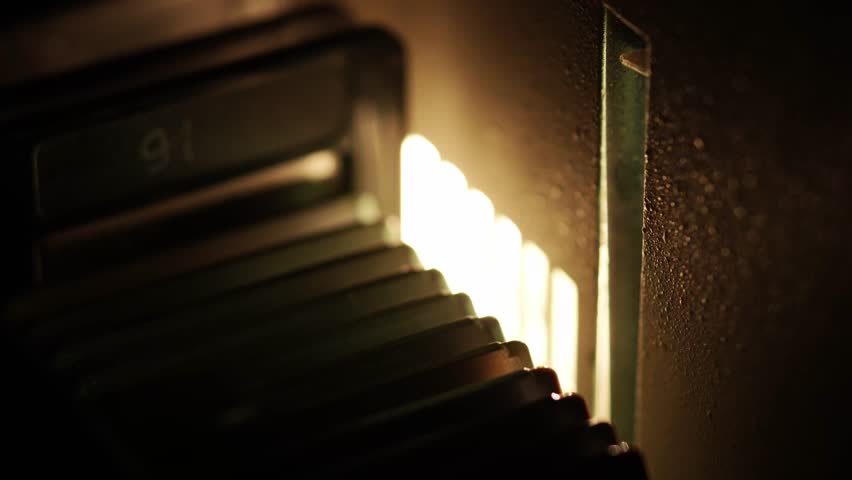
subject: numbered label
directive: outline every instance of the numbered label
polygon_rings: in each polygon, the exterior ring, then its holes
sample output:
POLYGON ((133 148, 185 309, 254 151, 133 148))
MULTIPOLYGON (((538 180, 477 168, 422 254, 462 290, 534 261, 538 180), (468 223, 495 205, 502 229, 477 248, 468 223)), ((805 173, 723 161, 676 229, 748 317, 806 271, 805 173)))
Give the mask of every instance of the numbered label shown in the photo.
POLYGON ((156 175, 167 169, 170 163, 170 148, 169 139, 166 131, 162 128, 155 128, 144 135, 139 147, 139 155, 145 164, 149 175, 156 175))
MULTIPOLYGON (((138 149, 139 157, 143 162, 149 175, 153 176, 162 173, 171 166, 173 154, 172 145, 168 131, 164 128, 158 127, 149 131, 143 136, 138 149)), ((185 163, 191 163, 194 159, 194 152, 192 140, 192 122, 187 120, 182 123, 177 135, 180 143, 178 155, 185 163)))

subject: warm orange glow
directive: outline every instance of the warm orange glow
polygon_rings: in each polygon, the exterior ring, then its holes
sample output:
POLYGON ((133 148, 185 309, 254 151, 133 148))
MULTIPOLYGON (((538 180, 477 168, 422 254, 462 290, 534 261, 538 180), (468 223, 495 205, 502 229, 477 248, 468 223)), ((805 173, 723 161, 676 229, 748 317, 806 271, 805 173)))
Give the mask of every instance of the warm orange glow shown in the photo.
POLYGON ((468 190, 459 206, 459 221, 457 233, 454 238, 457 251, 456 269, 453 274, 458 276, 459 290, 468 293, 472 300, 476 311, 483 315, 495 315, 499 314, 493 293, 496 284, 493 271, 495 266, 491 253, 494 248, 494 237, 495 223, 494 208, 489 198, 479 190, 468 190))
POLYGON ((522 333, 521 337, 528 347, 533 360, 542 363, 547 362, 549 355, 548 346, 549 324, 548 307, 549 285, 549 260, 542 250, 535 244, 530 242, 524 242, 522 253, 523 264, 522 275, 522 333))
POLYGON ((438 178, 438 167, 441 161, 440 156, 436 148, 423 137, 415 135, 409 135, 404 141, 401 148, 401 209, 400 228, 401 240, 416 249, 423 265, 427 268, 433 267, 432 240, 433 204, 428 200, 434 196, 433 187, 438 178))
POLYGON ((491 281, 493 288, 490 293, 493 299, 494 310, 481 313, 499 318, 506 339, 521 339, 521 268, 522 236, 516 225, 509 218, 502 216, 497 216, 494 227, 494 246, 491 261, 494 275, 491 281))
POLYGON ((550 364, 559 374, 565 391, 576 390, 578 301, 576 284, 563 270, 551 270, 549 258, 535 243, 524 241, 521 232, 509 218, 495 213, 492 202, 483 192, 469 188, 465 176, 455 165, 442 159, 436 147, 421 135, 408 135, 401 146, 401 240, 416 249, 424 267, 441 269, 452 292, 464 292, 470 296, 478 315, 498 317, 507 340, 522 340, 529 347, 534 363, 538 365, 550 364))
POLYGON ((550 313, 551 317, 550 346, 550 363, 559 374, 563 390, 573 392, 577 390, 578 346, 578 336, 579 296, 577 286, 573 279, 560 269, 554 269, 551 274, 551 299, 550 313))

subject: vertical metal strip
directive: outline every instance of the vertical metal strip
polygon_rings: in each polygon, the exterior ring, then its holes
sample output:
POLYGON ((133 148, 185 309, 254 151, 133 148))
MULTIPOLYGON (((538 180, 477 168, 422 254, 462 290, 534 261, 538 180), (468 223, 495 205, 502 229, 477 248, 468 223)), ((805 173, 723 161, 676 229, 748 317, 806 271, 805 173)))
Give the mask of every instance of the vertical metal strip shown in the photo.
POLYGON ((635 421, 635 405, 642 256, 642 234, 647 107, 650 67, 650 46, 645 37, 606 6, 604 17, 602 91, 600 209, 600 240, 598 322, 599 346, 609 352, 598 351, 599 358, 596 388, 596 415, 611 419, 625 440, 632 441, 635 421))

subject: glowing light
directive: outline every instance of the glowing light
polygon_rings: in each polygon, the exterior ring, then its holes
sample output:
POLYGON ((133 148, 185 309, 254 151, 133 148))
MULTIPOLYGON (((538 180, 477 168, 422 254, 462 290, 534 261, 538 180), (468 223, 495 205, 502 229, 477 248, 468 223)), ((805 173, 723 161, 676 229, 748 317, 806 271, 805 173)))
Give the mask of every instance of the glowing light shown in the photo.
MULTIPOLYGON (((602 420, 609 420, 611 415, 610 329, 609 292, 608 208, 608 185, 607 174, 608 170, 607 147, 607 128, 601 128, 601 149, 599 195, 599 246, 598 281, 595 359, 595 391, 593 412, 595 416, 602 420)), ((606 108, 602 108, 602 126, 606 126, 606 108)), ((607 86, 606 69, 603 69, 602 85, 607 86)), ((606 86, 601 91, 605 103, 606 86)))
POLYGON ((577 374, 579 297, 577 286, 573 279, 560 269, 554 269, 551 274, 550 364, 558 373, 563 390, 573 392, 577 390, 577 374))
POLYGON ((497 214, 491 201, 483 192, 469 188, 464 174, 453 164, 442 159, 434 145, 420 135, 409 135, 401 145, 401 240, 415 248, 424 267, 440 269, 453 292, 468 293, 479 316, 493 316, 499 320, 506 340, 522 340, 528 345, 534 363, 545 366, 549 361, 563 379, 563 390, 576 390, 577 348, 577 289, 572 279, 562 270, 551 271, 549 258, 536 244, 524 241, 518 227, 507 217, 497 214))
POLYGON ((549 325, 548 304, 549 282, 549 259, 535 243, 525 242, 523 246, 522 295, 522 337, 529 348, 532 359, 536 364, 544 364, 548 358, 548 330, 549 325))
POLYGON ((302 175, 309 180, 322 180, 330 178, 338 172, 340 161, 336 154, 327 150, 312 153, 304 157, 298 161, 302 171, 302 175))
POLYGON ((494 274, 492 279, 494 302, 494 311, 481 313, 485 315, 491 315, 498 319, 507 340, 521 339, 521 288, 522 236, 516 225, 509 218, 502 216, 497 216, 494 227, 494 247, 492 251, 492 262, 494 274))
POLYGON ((464 228, 467 219, 464 208, 467 191, 467 182, 462 172, 454 164, 444 161, 439 164, 430 196, 431 209, 422 217, 428 226, 428 240, 422 247, 427 252, 426 257, 429 267, 436 268, 443 272, 452 292, 461 292, 466 272, 466 260, 460 248, 461 232, 464 228))
POLYGON ((434 196, 434 186, 438 179, 438 168, 441 162, 438 150, 422 136, 416 135, 409 135, 403 142, 401 148, 401 207, 400 230, 401 240, 416 249, 423 265, 429 269, 432 265, 431 258, 425 258, 431 254, 429 250, 431 235, 429 222, 432 218, 431 205, 430 199, 434 196))
POLYGON ((497 308, 495 304, 494 282, 495 265, 491 253, 494 247, 494 231, 495 225, 494 208, 489 198, 479 190, 468 190, 463 201, 459 206, 460 222, 455 240, 458 253, 456 261, 459 291, 467 292, 470 297, 477 312, 481 315, 495 315, 497 308))
MULTIPOLYGON (((606 227, 601 225, 601 242, 599 254, 599 261, 596 342, 594 415, 602 420, 609 420, 611 412, 610 335, 609 286, 609 251, 605 240, 606 234, 606 227)), ((605 208, 602 201, 602 216, 605 208)), ((605 195, 601 195, 602 200, 605 195)))
MULTIPOLYGON (((597 324, 595 340, 595 404, 594 411, 595 416, 602 420, 609 420, 611 413, 610 363, 609 358, 610 354, 609 343, 609 249, 606 237, 606 226, 602 221, 600 233, 601 241, 600 250, 598 254, 598 307, 597 324)), ((606 210, 606 197, 602 192, 601 197, 601 217, 606 210)))

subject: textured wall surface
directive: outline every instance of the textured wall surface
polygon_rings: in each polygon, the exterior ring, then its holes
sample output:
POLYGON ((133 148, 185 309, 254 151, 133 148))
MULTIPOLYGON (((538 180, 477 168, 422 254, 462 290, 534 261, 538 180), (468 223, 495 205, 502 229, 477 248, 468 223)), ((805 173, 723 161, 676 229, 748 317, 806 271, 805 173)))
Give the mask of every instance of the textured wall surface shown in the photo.
MULTIPOLYGON (((849 74, 842 48, 843 14, 768 4, 761 8, 744 3, 642 2, 616 1, 613 6, 650 35, 654 51, 646 197, 644 298, 641 332, 638 436, 654 479, 791 478, 825 472, 845 435, 848 375, 843 347, 848 337, 850 244, 850 169, 849 74)), ((413 124, 453 154, 479 155, 475 162, 491 162, 510 190, 527 178, 556 179, 561 171, 590 176, 595 165, 597 133, 577 130, 578 117, 594 111, 595 94, 580 103, 571 90, 600 80, 581 52, 596 49, 581 40, 595 41, 595 5, 582 7, 588 15, 578 17, 572 2, 352 2, 349 6, 358 16, 385 21, 401 32, 413 53, 413 124), (468 128, 458 138, 458 117, 468 128)), ((548 199, 546 191, 540 200, 550 211, 530 207, 531 203, 499 204, 523 219, 538 212, 592 229, 594 223, 578 221, 581 212, 594 212, 593 198, 548 199)), ((562 247, 580 252, 595 239, 591 232, 570 232, 562 247)), ((485 169, 470 163, 472 180, 488 184, 494 180, 485 169)))
POLYGON ((654 49, 645 226, 645 293, 642 318, 639 438, 646 450, 655 478, 814 478, 832 468, 830 461, 846 435, 849 375, 844 347, 849 337, 850 204, 850 71, 841 62, 844 13, 778 5, 760 9, 741 3, 717 3, 711 6, 650 2, 642 6, 624 4, 622 10, 652 37, 654 49))

